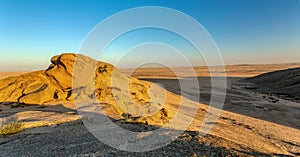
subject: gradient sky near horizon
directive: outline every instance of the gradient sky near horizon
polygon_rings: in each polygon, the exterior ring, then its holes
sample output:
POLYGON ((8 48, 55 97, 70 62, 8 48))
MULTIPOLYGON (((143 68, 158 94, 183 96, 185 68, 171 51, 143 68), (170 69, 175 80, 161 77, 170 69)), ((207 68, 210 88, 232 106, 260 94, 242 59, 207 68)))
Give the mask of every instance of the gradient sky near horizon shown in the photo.
MULTIPOLYGON (((225 64, 247 64, 300 62, 300 0, 228 0, 224 1, 212 0, 196 0, 182 1, 166 0, 162 1, 142 0, 122 0, 102 1, 92 0, 88 1, 80 0, 9 0, 0 0, 0 71, 27 71, 31 70, 44 69, 50 64, 49 60, 52 56, 65 52, 78 52, 81 44, 87 35, 98 23, 114 14, 127 9, 144 6, 160 6, 175 9, 184 13, 194 18, 205 27, 216 43, 224 59, 225 64)), ((135 36, 122 41, 135 40, 141 40, 150 41, 150 38, 145 39, 145 30, 131 34, 126 37, 135 36)), ((170 38, 170 34, 152 30, 163 42, 163 37, 170 38)), ((115 52, 115 54, 106 54, 106 56, 117 56, 119 52, 115 52)), ((174 40, 179 41, 182 39, 174 37, 174 40)), ((165 55, 166 59, 171 58, 165 55)))

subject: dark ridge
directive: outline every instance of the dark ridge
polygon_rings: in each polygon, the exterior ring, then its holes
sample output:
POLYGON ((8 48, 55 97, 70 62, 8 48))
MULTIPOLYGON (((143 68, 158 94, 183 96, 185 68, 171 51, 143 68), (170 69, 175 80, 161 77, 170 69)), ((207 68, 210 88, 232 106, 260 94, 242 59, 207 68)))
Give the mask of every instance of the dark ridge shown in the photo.
POLYGON ((295 68, 283 70, 276 71, 263 74, 253 77, 240 80, 238 83, 246 83, 247 85, 245 88, 259 92, 264 93, 270 94, 274 94, 282 98, 297 100, 299 100, 300 96, 300 66, 299 68, 295 68))

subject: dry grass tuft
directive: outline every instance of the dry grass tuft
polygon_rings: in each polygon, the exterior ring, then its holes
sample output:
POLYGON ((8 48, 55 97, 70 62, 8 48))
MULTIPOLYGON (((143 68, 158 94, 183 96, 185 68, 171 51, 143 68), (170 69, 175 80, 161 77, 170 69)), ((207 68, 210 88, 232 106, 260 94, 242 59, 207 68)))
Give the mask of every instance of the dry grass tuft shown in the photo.
POLYGON ((1 127, 0 130, 0 136, 5 136, 14 134, 22 131, 23 130, 23 126, 22 123, 16 122, 12 122, 8 124, 1 127))

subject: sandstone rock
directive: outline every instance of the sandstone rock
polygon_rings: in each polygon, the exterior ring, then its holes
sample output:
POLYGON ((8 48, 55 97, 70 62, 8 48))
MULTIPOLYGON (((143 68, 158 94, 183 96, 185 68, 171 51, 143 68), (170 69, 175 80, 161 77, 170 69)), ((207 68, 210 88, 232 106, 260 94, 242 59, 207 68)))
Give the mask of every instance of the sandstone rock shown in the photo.
MULTIPOLYGON (((129 114, 135 117, 143 117, 154 115, 155 122, 160 119, 164 119, 168 117, 165 113, 161 115, 160 110, 163 103, 155 100, 151 100, 150 89, 152 83, 129 77, 123 74, 117 69, 113 65, 103 62, 96 61, 89 57, 78 54, 67 53, 52 57, 51 60, 51 64, 46 70, 42 70, 0 80, 0 102, 8 102, 19 103, 25 105, 29 105, 33 104, 38 105, 47 105, 70 102, 86 102, 99 101, 103 113, 115 118, 117 117, 122 118, 122 114, 129 114)), ((159 87, 156 87, 156 90, 163 90, 159 87)))

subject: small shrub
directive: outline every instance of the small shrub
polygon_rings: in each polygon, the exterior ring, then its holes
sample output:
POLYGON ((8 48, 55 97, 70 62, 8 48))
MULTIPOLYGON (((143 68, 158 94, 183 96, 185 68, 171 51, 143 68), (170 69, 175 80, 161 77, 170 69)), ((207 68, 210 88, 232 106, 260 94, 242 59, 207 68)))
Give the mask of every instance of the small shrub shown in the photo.
POLYGON ((2 136, 11 135, 22 131, 23 130, 23 126, 22 123, 14 122, 12 122, 6 125, 3 125, 0 129, 0 136, 2 136))

